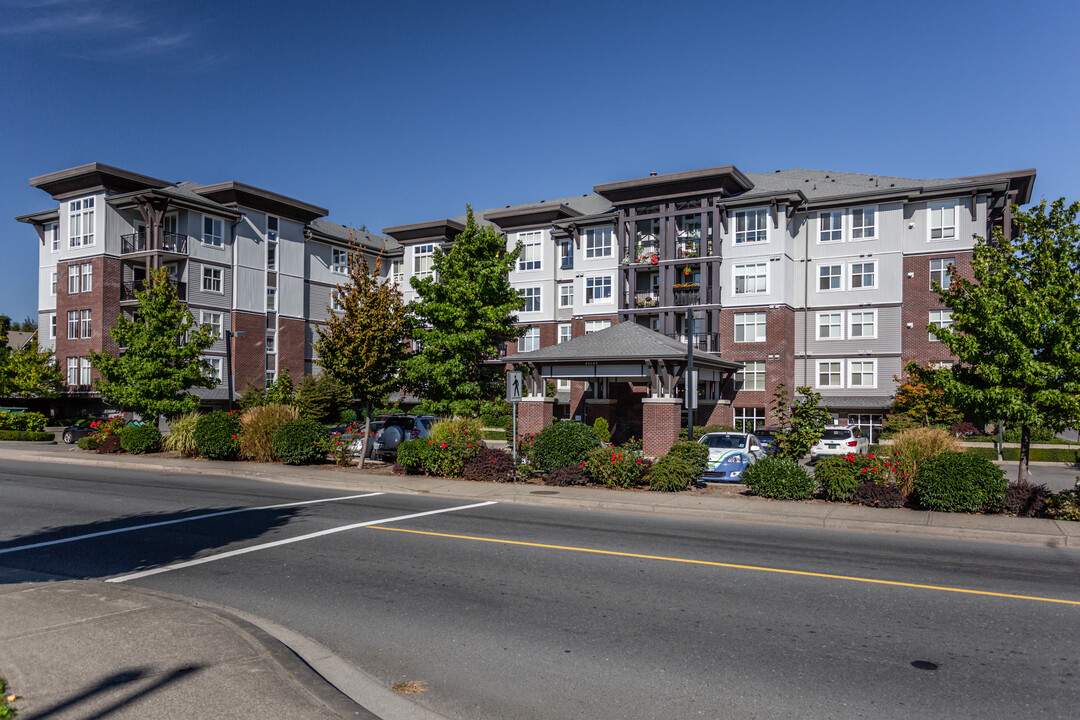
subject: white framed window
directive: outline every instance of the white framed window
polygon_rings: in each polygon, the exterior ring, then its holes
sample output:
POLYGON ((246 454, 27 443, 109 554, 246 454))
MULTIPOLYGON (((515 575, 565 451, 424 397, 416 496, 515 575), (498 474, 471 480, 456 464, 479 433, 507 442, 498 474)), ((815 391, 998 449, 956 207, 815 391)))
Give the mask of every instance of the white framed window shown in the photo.
POLYGON ((95 197, 89 197, 76 200, 69 201, 69 247, 73 248, 94 245, 94 217, 95 197))
POLYGON ((875 288, 877 276, 876 269, 876 261, 870 262, 856 263, 850 264, 850 290, 875 288))
POLYGON ((743 362, 743 368, 734 374, 735 391, 765 391, 765 379, 766 363, 762 361, 743 362))
POLYGON ((953 240, 957 238, 957 229, 956 225, 957 209, 954 201, 929 203, 927 208, 929 217, 928 225, 930 241, 953 240))
POLYGON ((541 269, 542 252, 541 239, 542 233, 538 231, 518 233, 518 239, 522 245, 521 252, 518 259, 518 271, 535 271, 541 269))
POLYGON ((272 331, 268 331, 266 334, 265 343, 265 350, 267 354, 276 354, 276 333, 272 331))
POLYGON ((91 309, 85 309, 80 311, 80 329, 82 338, 90 338, 92 335, 92 324, 91 309))
POLYGON ((91 372, 92 366, 89 357, 80 357, 80 373, 79 384, 83 386, 91 386, 91 372))
POLYGON ((276 241, 268 241, 267 246, 267 271, 277 271, 277 256, 278 246, 276 241))
POLYGON ((344 306, 340 298, 339 291, 332 289, 330 293, 331 306, 331 310, 335 312, 344 312, 344 306))
POLYGON ((572 307, 574 303, 574 287, 572 283, 561 284, 559 288, 559 307, 563 308, 572 307))
POLYGON ((736 431, 751 433, 765 426, 766 420, 766 409, 759 407, 736 407, 734 410, 734 426, 736 431))
MULTIPOLYGON (((952 310, 933 310, 929 312, 929 325, 941 328, 948 328, 952 326, 952 310)), ((938 340, 932 333, 928 333, 929 340, 936 343, 938 340)))
POLYGON ((413 277, 422 279, 431 277, 433 274, 433 262, 434 244, 427 244, 414 247, 413 252, 413 277))
POLYGON ((208 266, 202 266, 202 291, 223 294, 222 283, 222 269, 208 266))
POLYGON ((768 294, 768 263, 754 263, 752 264, 733 265, 734 295, 752 294, 768 294))
POLYGON ((276 376, 276 371, 272 370, 267 370, 265 374, 265 385, 268 387, 275 382, 276 376))
POLYGON ((278 241, 280 224, 279 218, 274 216, 267 216, 267 241, 270 243, 275 243, 278 241))
POLYGON ((204 357, 204 360, 209 364, 211 372, 211 376, 218 385, 222 384, 223 380, 223 358, 219 357, 204 357))
POLYGON ((948 273, 948 268, 955 264, 955 258, 941 258, 939 259, 932 259, 929 261, 930 281, 930 289, 933 290, 935 281, 944 290, 949 288, 951 284, 951 280, 948 273))
POLYGON ((78 264, 73 264, 68 266, 68 294, 75 294, 79 292, 79 287, 80 269, 78 264))
POLYGON ((564 240, 559 242, 560 269, 565 270, 572 269, 574 265, 574 243, 570 240, 564 240))
POLYGON ((843 289, 843 270, 842 265, 823 265, 819 267, 819 291, 834 291, 843 289))
POLYGON ((518 339, 518 352, 530 352, 540 349, 540 329, 537 327, 529 327, 518 339))
POLYGON ((203 220, 202 243, 220 248, 223 244, 223 222, 221 219, 208 216, 203 216, 203 220))
POLYGON ((218 338, 223 337, 223 313, 217 312, 202 310, 200 313, 200 321, 202 325, 209 326, 218 338))
POLYGON ((523 304, 521 312, 528 313, 541 312, 541 287, 531 287, 522 289, 523 304))
POLYGON ((843 339, 843 312, 827 312, 825 313, 817 313, 817 340, 836 340, 843 339))
POLYGON ((56 296, 57 292, 58 275, 57 271, 52 271, 51 276, 51 288, 50 292, 51 296, 56 296))
POLYGON ((819 214, 819 243, 839 242, 843 240, 843 215, 842 211, 824 211, 819 214))
POLYGON ((92 290, 93 265, 90 262, 81 264, 81 291, 85 293, 92 290))
POLYGON ((766 315, 765 311, 753 312, 734 313, 734 342, 764 342, 766 338, 766 315))
POLYGON ((876 360, 848 360, 848 387, 853 388, 857 387, 864 388, 876 388, 876 360))
POLYGON ((613 235, 611 226, 601 226, 597 227, 586 228, 581 231, 584 239, 584 243, 586 254, 586 258, 597 258, 612 257, 614 252, 613 245, 613 235))
POLYGON ((404 281, 403 268, 403 263, 402 258, 392 258, 390 265, 390 275, 393 282, 400 285, 404 281))
POLYGON ((873 339, 877 337, 877 310, 866 310, 862 311, 849 311, 849 318, 848 331, 850 339, 873 339))
POLYGON ((816 363, 816 387, 823 388, 843 388, 842 360, 818 360, 816 363))
POLYGON ((79 358, 75 357, 67 357, 66 380, 66 384, 69 386, 78 386, 78 376, 79 358))
POLYGON ((569 323, 565 323, 558 326, 558 343, 568 342, 572 337, 572 325, 569 323))
POLYGON ((266 291, 266 308, 267 312, 277 312, 277 298, 276 287, 268 287, 266 291))
POLYGON ((763 209, 739 211, 735 212, 735 231, 734 240, 735 244, 755 243, 768 241, 768 209, 763 209))
POLYGON ((877 211, 876 207, 870 207, 866 208, 856 208, 851 211, 851 239, 854 241, 867 240, 876 238, 876 219, 877 211))
POLYGON ((331 271, 337 274, 348 274, 349 251, 335 248, 332 251, 332 258, 331 271))
POLYGON ((611 326, 611 320, 586 320, 585 323, 584 332, 586 335, 603 330, 611 326))
POLYGON ((55 313, 49 315, 49 325, 48 338, 52 340, 56 339, 56 332, 57 328, 56 315, 55 313))
POLYGON ((585 279, 585 304, 605 304, 612 302, 612 280, 611 276, 594 276, 585 279))
POLYGON ((60 246, 59 225, 56 223, 49 223, 44 226, 44 231, 46 235, 50 240, 52 252, 59 252, 60 246))
POLYGON ((67 311, 67 339, 71 340, 79 338, 79 314, 77 310, 67 311))

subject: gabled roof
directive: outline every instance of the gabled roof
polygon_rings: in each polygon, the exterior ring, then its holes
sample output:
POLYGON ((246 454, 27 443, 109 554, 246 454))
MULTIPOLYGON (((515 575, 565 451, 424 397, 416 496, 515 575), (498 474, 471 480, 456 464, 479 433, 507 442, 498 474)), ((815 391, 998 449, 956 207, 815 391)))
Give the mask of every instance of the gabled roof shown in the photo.
POLYGON ((7 334, 8 336, 8 347, 16 350, 20 350, 27 346, 30 341, 36 336, 36 331, 17 331, 9 330, 7 334))
POLYGON ((401 249, 401 245, 394 238, 373 234, 366 231, 358 230, 322 219, 315 219, 308 226, 314 239, 323 239, 345 243, 354 242, 364 247, 387 255, 396 253, 401 249))

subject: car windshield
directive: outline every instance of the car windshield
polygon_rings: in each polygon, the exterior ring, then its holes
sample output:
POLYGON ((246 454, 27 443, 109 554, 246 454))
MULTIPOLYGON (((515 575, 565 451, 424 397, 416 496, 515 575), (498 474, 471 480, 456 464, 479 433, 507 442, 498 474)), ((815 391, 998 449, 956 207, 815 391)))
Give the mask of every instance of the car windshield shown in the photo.
POLYGON ((849 430, 833 429, 826 429, 821 439, 830 440, 843 440, 847 439, 851 436, 851 432, 849 430))
POLYGON ((702 442, 708 447, 714 449, 740 449, 744 447, 745 441, 745 436, 740 435, 722 434, 712 434, 705 436, 702 442))
POLYGON ((399 426, 408 429, 412 429, 415 420, 411 417, 402 417, 400 418, 390 418, 385 421, 385 426, 399 426))

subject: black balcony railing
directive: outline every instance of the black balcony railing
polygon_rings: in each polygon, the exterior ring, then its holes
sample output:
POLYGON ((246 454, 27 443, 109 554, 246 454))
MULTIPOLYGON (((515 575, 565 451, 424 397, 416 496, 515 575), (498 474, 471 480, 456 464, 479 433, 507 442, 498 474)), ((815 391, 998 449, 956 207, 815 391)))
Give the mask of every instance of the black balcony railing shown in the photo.
POLYGON ((153 243, 149 242, 148 235, 144 232, 121 235, 121 254, 129 254, 161 249, 159 251, 180 254, 187 254, 187 236, 179 233, 164 233, 160 249, 155 247, 153 243))
POLYGON ((127 254, 139 252, 143 252, 147 250, 147 237, 145 233, 134 233, 121 236, 122 245, 121 250, 121 254, 127 254))
POLYGON ((701 294, 699 290, 678 290, 674 292, 674 304, 677 306, 688 306, 701 304, 700 303, 701 294))
POLYGON ((163 237, 162 251, 179 254, 187 254, 188 240, 188 236, 184 234, 174 233, 165 233, 163 237))
MULTIPOLYGON (((141 279, 133 281, 126 281, 121 284, 121 301, 132 301, 136 299, 135 292, 144 290, 146 281, 141 279)), ((173 283, 176 290, 177 296, 180 301, 186 301, 186 283, 182 282, 173 283)))
MULTIPOLYGON (((705 333, 695 333, 693 336, 693 345, 696 350, 719 354, 719 333, 703 332, 705 333)), ((688 339, 686 333, 667 334, 668 337, 675 339, 686 345, 688 339)))

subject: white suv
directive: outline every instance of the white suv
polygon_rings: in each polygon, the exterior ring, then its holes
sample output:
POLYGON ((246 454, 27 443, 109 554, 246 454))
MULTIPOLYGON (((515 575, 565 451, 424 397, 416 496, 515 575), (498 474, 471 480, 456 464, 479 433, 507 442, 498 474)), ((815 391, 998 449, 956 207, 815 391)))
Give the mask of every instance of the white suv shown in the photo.
POLYGON ((821 457, 843 455, 850 453, 859 454, 867 454, 869 450, 869 441, 861 432, 858 426, 830 426, 826 427, 821 439, 810 448, 810 455, 812 461, 821 457))

